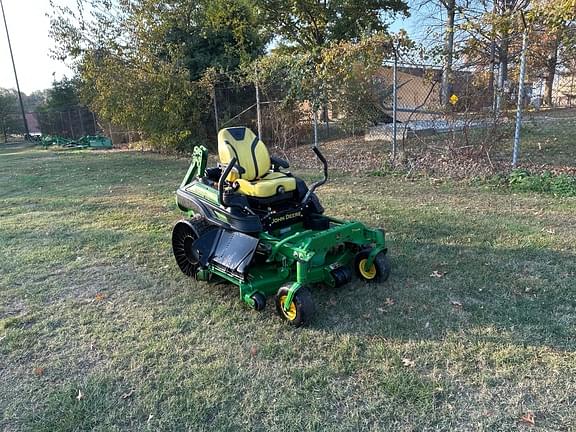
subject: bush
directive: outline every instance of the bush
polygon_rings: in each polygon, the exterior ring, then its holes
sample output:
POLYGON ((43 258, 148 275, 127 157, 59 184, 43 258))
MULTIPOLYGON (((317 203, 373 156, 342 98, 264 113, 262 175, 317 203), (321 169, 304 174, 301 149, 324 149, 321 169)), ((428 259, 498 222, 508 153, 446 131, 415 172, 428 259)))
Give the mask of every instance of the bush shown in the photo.
POLYGON ((526 170, 520 169, 514 169, 507 178, 507 183, 510 189, 518 191, 528 191, 544 193, 550 193, 556 196, 576 196, 576 177, 570 176, 566 174, 555 175, 550 172, 545 172, 541 174, 533 174, 526 170))

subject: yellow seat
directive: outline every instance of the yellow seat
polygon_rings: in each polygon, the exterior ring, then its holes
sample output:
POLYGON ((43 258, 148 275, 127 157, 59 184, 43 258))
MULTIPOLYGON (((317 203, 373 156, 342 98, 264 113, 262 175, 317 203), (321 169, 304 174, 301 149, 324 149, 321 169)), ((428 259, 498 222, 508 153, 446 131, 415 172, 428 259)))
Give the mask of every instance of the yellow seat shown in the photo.
POLYGON ((288 192, 296 189, 296 182, 294 177, 290 177, 281 172, 271 172, 263 178, 251 182, 247 180, 241 179, 236 180, 239 186, 239 191, 245 195, 264 198, 273 196, 280 192, 288 192))
POLYGON ((220 162, 226 166, 233 158, 237 158, 237 164, 240 168, 235 167, 228 176, 227 180, 238 184, 238 191, 244 195, 263 198, 271 197, 280 192, 288 192, 296 190, 296 179, 288 174, 280 172, 271 172, 271 162, 269 153, 264 143, 249 129, 245 127, 234 127, 221 130, 218 135, 218 150, 220 162))

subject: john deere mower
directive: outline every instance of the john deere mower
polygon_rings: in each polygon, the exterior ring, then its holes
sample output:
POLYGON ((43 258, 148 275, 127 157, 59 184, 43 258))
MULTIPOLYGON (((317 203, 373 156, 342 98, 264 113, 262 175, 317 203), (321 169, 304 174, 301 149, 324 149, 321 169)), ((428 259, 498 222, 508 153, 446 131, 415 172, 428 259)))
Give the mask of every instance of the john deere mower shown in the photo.
POLYGON ((295 326, 303 325, 311 319, 315 309, 310 287, 320 284, 337 287, 350 282, 354 274, 367 282, 382 282, 390 276, 384 230, 369 228, 359 222, 347 222, 327 216, 315 192, 328 179, 328 163, 317 147, 311 148, 323 166, 323 178, 308 187, 303 180, 289 173, 289 162, 270 155, 264 143, 247 127, 232 127, 220 131, 218 137, 218 152, 220 163, 214 167, 207 167, 208 150, 200 146, 195 148, 190 167, 176 193, 178 207, 188 216, 173 227, 172 245, 177 264, 183 273, 200 281, 225 280, 239 287, 240 299, 258 312, 264 309, 268 297, 273 295, 277 312, 285 320, 295 326))

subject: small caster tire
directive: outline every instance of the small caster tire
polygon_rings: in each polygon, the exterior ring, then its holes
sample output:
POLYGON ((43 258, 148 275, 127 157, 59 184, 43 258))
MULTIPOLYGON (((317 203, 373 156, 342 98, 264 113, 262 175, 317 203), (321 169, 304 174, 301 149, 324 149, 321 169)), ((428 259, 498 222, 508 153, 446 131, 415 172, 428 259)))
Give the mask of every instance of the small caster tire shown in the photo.
POLYGON ((261 311, 265 309, 266 305, 266 299, 264 295, 258 292, 254 294, 251 297, 254 302, 253 308, 257 311, 261 311))
POLYGON ((278 291, 275 297, 276 310, 280 317, 295 327, 299 327, 308 323, 312 318, 314 314, 315 306, 310 290, 306 287, 299 288, 294 295, 292 301, 288 310, 284 310, 284 304, 290 288, 288 287, 281 287, 278 291))
POLYGON ((389 278, 391 270, 391 265, 388 257, 383 251, 377 254, 370 269, 366 270, 365 265, 370 253, 369 249, 359 252, 356 256, 354 262, 354 266, 357 276, 367 282, 384 282, 389 278))

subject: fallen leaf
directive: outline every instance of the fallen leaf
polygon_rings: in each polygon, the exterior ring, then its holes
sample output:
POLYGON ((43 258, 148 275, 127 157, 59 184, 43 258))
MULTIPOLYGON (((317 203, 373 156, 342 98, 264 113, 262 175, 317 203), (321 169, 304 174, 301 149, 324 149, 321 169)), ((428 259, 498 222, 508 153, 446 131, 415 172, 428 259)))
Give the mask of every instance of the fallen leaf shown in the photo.
POLYGON ((250 349, 250 353, 253 357, 256 356, 256 355, 258 351, 257 347, 253 345, 250 349))
POLYGON ((442 272, 435 270, 430 275, 430 277, 443 278, 441 277, 445 276, 446 272, 442 272))
POLYGON ((535 417, 533 413, 532 412, 528 412, 522 416, 520 420, 520 422, 531 425, 535 425, 535 417))
POLYGON ((122 399, 126 399, 130 397, 134 394, 135 390, 133 389, 132 388, 129 392, 125 393, 121 396, 122 399))
POLYGON ((42 367, 37 367, 33 369, 33 373, 37 376, 42 376, 44 373, 44 368, 42 367))
POLYGON ((82 392, 80 391, 82 390, 78 390, 78 396, 77 394, 76 399, 80 401, 80 400, 84 399, 84 396, 82 392))
POLYGON ((402 358, 402 364, 406 367, 415 367, 415 363, 416 364, 414 360, 407 358, 402 358))
POLYGON ((386 298, 385 303, 386 306, 391 306, 395 304, 395 300, 391 298, 386 298))
POLYGON ((97 293, 95 296, 95 300, 98 301, 102 301, 107 298, 106 294, 102 293, 97 293))

